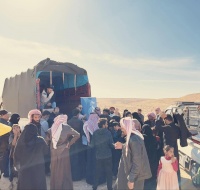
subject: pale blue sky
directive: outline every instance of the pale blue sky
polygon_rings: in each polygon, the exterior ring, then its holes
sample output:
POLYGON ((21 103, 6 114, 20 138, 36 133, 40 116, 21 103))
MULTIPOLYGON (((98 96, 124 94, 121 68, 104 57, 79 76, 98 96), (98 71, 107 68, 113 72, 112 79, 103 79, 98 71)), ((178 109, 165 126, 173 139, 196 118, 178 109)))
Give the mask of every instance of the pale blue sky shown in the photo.
POLYGON ((200 17, 200 1, 196 0, 115 0, 59 0, 55 1, 45 0, 26 0, 10 1, 0 0, 0 21, 1 25, 0 36, 0 64, 1 68, 0 87, 1 92, 5 77, 12 76, 32 67, 42 60, 48 57, 55 60, 75 63, 79 66, 85 68, 88 72, 90 82, 92 86, 92 95, 97 97, 130 98, 150 98, 179 97, 187 94, 199 92, 200 77, 199 72, 200 67, 199 63, 200 59, 200 27, 199 23, 200 17))

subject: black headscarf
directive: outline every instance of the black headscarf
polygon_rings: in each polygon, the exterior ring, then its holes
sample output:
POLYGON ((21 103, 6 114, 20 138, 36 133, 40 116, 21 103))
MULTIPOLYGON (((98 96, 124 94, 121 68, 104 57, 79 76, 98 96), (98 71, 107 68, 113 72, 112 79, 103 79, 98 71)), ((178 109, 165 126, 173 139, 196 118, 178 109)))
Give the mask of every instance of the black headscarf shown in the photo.
POLYGON ((121 118, 118 116, 115 115, 111 118, 114 120, 119 123, 121 118))
POLYGON ((9 120, 12 125, 14 124, 18 124, 20 119, 20 115, 16 113, 14 114, 12 114, 10 118, 10 120, 9 120))
POLYGON ((148 149, 151 151, 152 148, 155 147, 156 139, 153 135, 153 132, 150 126, 151 125, 146 124, 144 125, 143 125, 142 129, 142 133, 144 137, 144 142, 147 150, 148 149))
POLYGON ((137 119, 140 123, 142 127, 143 125, 143 123, 138 113, 136 112, 134 112, 132 113, 133 119, 137 119))
POLYGON ((26 159, 29 158, 36 156, 35 150, 37 149, 37 138, 38 134, 36 125, 31 124, 27 124, 24 129, 19 138, 14 151, 14 155, 15 165, 17 168, 17 170, 24 165, 23 167, 26 167, 30 164, 31 160, 26 159))

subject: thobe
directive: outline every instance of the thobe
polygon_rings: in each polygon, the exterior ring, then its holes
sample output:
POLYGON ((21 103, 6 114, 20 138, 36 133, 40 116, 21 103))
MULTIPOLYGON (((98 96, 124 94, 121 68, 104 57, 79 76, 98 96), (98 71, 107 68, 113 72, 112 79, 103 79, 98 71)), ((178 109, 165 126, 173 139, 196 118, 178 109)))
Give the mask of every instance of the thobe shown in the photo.
POLYGON ((51 139, 52 139, 51 129, 50 128, 47 132, 46 140, 49 145, 51 143, 50 148, 51 146, 51 170, 50 189, 53 190, 59 189, 68 190, 73 190, 73 184, 71 174, 71 169, 69 153, 69 148, 66 147, 69 142, 69 147, 78 140, 80 136, 78 132, 74 130, 68 125, 62 125, 62 129, 59 140, 58 139, 57 145, 57 149, 54 149, 53 146, 51 139))
POLYGON ((86 166, 86 149, 87 147, 82 144, 83 126, 83 122, 78 119, 77 117, 74 117, 68 121, 68 124, 75 130, 79 133, 81 137, 76 143, 71 146, 70 151, 70 155, 71 167, 72 177, 73 181, 77 181, 82 180, 85 174, 86 166))

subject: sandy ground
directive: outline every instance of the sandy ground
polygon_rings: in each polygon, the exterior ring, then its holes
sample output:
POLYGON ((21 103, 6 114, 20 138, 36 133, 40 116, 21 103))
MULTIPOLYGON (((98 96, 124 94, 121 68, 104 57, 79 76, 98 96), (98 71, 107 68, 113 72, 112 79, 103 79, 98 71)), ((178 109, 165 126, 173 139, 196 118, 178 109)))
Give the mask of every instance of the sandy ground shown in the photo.
MULTIPOLYGON (((182 182, 181 189, 182 190, 196 190, 197 188, 193 186, 190 178, 189 174, 186 172, 181 168, 181 175, 182 179, 181 184, 182 182)), ((72 183, 74 184, 74 190, 92 190, 92 186, 87 184, 84 179, 81 181, 72 183)), ((8 178, 3 178, 3 176, 1 180, 0 178, 0 190, 8 190, 10 185, 8 178)), ((106 184, 104 184, 100 186, 99 185, 98 190, 106 190, 106 184)), ((16 189, 17 184, 16 183, 17 179, 15 177, 14 181, 14 185, 13 190, 17 190, 16 189)), ((50 189, 49 187, 50 179, 51 178, 47 177, 47 183, 48 189, 50 189)))

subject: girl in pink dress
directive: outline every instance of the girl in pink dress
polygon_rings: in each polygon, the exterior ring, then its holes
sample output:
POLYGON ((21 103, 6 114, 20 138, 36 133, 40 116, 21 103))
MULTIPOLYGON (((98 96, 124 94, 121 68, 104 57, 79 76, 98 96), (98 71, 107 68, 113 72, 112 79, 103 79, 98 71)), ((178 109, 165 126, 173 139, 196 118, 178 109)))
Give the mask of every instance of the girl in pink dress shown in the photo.
POLYGON ((157 186, 157 190, 179 190, 178 177, 177 178, 178 165, 178 161, 176 157, 174 157, 174 148, 168 145, 167 144, 164 148, 164 150, 165 156, 161 157, 159 164, 158 171, 157 186))

